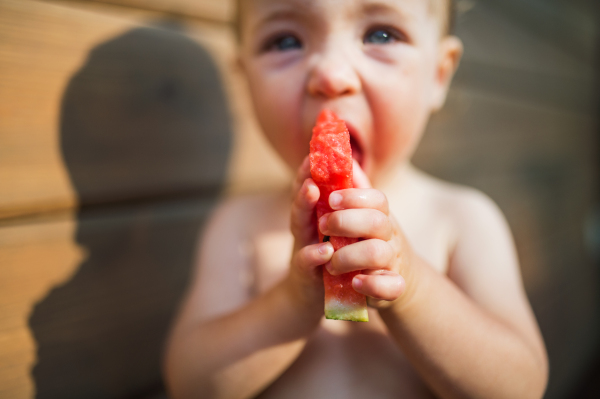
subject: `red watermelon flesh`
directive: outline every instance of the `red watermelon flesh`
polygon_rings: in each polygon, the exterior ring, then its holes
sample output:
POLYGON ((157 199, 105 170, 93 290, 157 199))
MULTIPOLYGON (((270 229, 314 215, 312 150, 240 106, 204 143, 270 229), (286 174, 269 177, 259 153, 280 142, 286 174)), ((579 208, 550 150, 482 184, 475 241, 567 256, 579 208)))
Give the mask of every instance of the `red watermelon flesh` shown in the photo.
MULTIPOLYGON (((352 182, 352 152, 349 133, 344 121, 338 118, 332 111, 323 110, 318 117, 310 145, 310 166, 312 178, 320 189, 320 197, 316 207, 317 218, 327 213, 333 212, 329 205, 329 195, 334 191, 353 187, 352 182)), ((327 319, 359 321, 368 321, 366 297, 356 292, 352 287, 352 279, 359 271, 333 276, 323 267, 323 273, 325 292, 325 315, 327 319)), ((336 237, 327 237, 336 251, 345 246, 357 242, 358 238, 336 237)), ((322 243, 325 238, 319 230, 319 238, 322 243)))

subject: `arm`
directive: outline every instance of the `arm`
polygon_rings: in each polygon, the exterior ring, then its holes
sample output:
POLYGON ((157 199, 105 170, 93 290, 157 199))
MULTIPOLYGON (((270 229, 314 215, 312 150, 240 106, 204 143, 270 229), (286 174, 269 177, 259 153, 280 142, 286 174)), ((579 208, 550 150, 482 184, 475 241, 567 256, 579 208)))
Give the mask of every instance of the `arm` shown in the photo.
POLYGON ((196 397, 201 396, 207 398, 241 398, 254 396, 275 379, 294 361, 304 346, 307 337, 320 318, 317 312, 317 317, 296 304, 285 286, 287 282, 282 282, 265 294, 249 302, 241 308, 224 316, 202 322, 187 323, 185 312, 170 338, 165 368, 166 378, 172 397, 177 398, 196 397))
POLYGON ((470 194, 458 209, 457 219, 461 233, 451 261, 449 276, 441 275, 413 252, 393 217, 385 218, 381 214, 387 215, 387 203, 380 191, 355 189, 342 192, 344 199, 335 212, 320 227, 326 233, 370 238, 350 248, 336 252, 330 264, 335 273, 367 269, 352 282, 356 290, 370 297, 369 302, 377 307, 391 334, 423 378, 441 398, 540 398, 545 390, 547 375, 547 360, 543 343, 522 287, 515 253, 508 229, 500 213, 491 202, 480 195, 470 194))
POLYGON ((464 294, 450 279, 436 272, 419 258, 413 260, 413 268, 422 270, 415 272, 415 281, 419 286, 409 300, 399 301, 392 306, 379 311, 393 336, 422 377, 438 395, 444 398, 541 398, 545 390, 547 377, 547 362, 542 344, 535 331, 525 331, 524 326, 516 327, 513 320, 509 321, 483 307, 464 294))
POLYGON ((390 331, 416 368, 437 394, 444 398, 469 397, 502 398, 541 398, 546 386, 548 369, 545 349, 534 318, 522 287, 517 258, 508 227, 501 214, 492 202, 480 194, 468 194, 458 209, 457 221, 460 232, 457 245, 452 257, 448 276, 437 273, 418 256, 412 255, 410 270, 405 277, 413 283, 407 281, 408 295, 380 312, 390 331))
POLYGON ((230 248, 243 241, 243 225, 260 223, 260 214, 257 220, 247 220, 257 215, 257 211, 250 205, 237 210, 226 206, 221 208, 207 228, 200 251, 199 269, 170 336, 165 359, 165 377, 171 395, 175 398, 199 397, 214 398, 242 398, 254 396, 279 376, 298 356, 311 332, 316 328, 322 316, 323 290, 320 270, 318 266, 330 260, 333 250, 330 244, 313 244, 315 231, 312 221, 314 206, 319 196, 318 189, 310 180, 297 189, 297 196, 292 209, 292 227, 295 243, 290 272, 284 280, 265 293, 252 298, 248 289, 241 284, 240 274, 249 268, 248 261, 230 248))

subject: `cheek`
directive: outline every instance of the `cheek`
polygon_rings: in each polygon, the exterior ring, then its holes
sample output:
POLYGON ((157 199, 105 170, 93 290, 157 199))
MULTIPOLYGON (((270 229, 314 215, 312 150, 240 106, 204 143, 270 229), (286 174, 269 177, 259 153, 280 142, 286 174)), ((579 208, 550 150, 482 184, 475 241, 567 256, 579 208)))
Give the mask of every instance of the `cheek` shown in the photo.
POLYGON ((380 71, 378 76, 386 76, 385 81, 373 75, 372 91, 368 95, 374 117, 374 130, 377 136, 375 140, 378 145, 374 146, 374 158, 380 162, 379 168, 384 169, 409 158, 417 145, 424 129, 430 113, 429 101, 431 89, 430 71, 423 68, 423 63, 418 59, 406 59, 400 65, 390 66, 387 71, 380 71))
POLYGON ((247 69, 247 78, 253 105, 258 120, 267 139, 287 164, 293 168, 299 165, 308 150, 308 144, 304 147, 301 125, 301 115, 300 111, 302 99, 302 81, 294 70, 282 71, 269 69, 259 64, 247 69))

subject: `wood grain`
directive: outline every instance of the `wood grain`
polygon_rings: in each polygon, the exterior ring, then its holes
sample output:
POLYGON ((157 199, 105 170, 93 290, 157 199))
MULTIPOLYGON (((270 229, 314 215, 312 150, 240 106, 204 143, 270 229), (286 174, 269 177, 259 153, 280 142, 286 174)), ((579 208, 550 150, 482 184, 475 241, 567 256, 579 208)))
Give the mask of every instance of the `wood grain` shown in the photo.
POLYGON ((84 251, 73 242, 72 237, 76 225, 72 214, 66 214, 55 220, 47 220, 43 223, 7 226, 0 228, 0 302, 0 398, 26 398, 33 397, 35 392, 33 380, 30 375, 30 370, 36 359, 36 343, 28 324, 28 318, 36 302, 45 297, 50 288, 63 282, 70 278, 85 255, 84 251))
MULTIPOLYGON (((72 2, 90 3, 95 2, 111 5, 115 5, 159 12, 169 14, 209 20, 220 22, 230 22, 233 18, 235 4, 233 0, 69 0, 72 2)), ((45 0, 49 2, 54 0, 45 0)))
POLYGON ((226 178, 232 193, 285 184, 288 173, 260 136, 239 73, 234 67, 234 42, 228 25, 176 22, 152 13, 119 11, 117 18, 113 9, 105 5, 103 13, 96 6, 94 12, 37 2, 1 0, 0 5, 0 71, 3 77, 0 83, 0 179, 0 219, 72 207, 80 202, 110 202, 160 196, 179 195, 207 190, 226 178))
POLYGON ((113 397, 151 394, 162 389, 157 362, 168 320, 185 284, 198 231, 209 205, 173 205, 162 210, 148 209, 149 204, 203 196, 226 184, 229 192, 238 193, 285 184, 288 174, 259 134, 240 75, 234 66, 234 45, 229 26, 172 20, 156 13, 98 4, 74 7, 30 1, 1 0, 0 5, 0 131, 0 365, 0 397, 20 398, 37 397, 113 397), (201 102, 220 105, 228 109, 227 122, 231 140, 226 152, 218 133, 223 131, 223 117, 214 124, 214 114, 199 120, 196 110, 201 102), (206 141, 192 136, 194 126, 207 129, 206 141), (126 206, 126 211, 89 213, 107 208, 126 206), (126 76, 138 77, 142 87, 132 87, 126 76), (204 82, 209 99, 198 86, 207 76, 214 81, 204 82), (222 84, 220 98, 214 97, 216 83, 222 84), (84 204, 82 215, 68 210, 84 204), (206 166, 220 145, 221 153, 206 166), (141 65, 132 54, 148 61, 141 65), (90 355, 102 363, 88 363, 90 355), (74 108, 65 116, 65 105, 74 108), (149 53, 159 54, 158 58, 147 57, 149 53), (144 364, 127 364, 134 359, 144 364), (65 147, 65 136, 72 142, 65 147), (123 356, 129 350, 140 351, 123 356))
POLYGON ((35 218, 25 223, 0 226, 0 363, 0 397, 7 398, 37 398, 100 397, 128 397, 161 391, 160 357, 167 329, 188 281, 195 254, 196 242, 207 215, 217 198, 100 210, 35 218))

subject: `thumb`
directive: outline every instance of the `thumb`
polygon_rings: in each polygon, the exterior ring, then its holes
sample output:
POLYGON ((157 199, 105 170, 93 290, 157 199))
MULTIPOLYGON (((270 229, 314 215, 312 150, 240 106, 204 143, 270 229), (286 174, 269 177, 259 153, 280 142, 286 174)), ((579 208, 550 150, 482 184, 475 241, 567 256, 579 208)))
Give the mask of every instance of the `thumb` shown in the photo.
POLYGON ((354 188, 372 188, 371 182, 356 160, 353 160, 353 182, 354 188))

